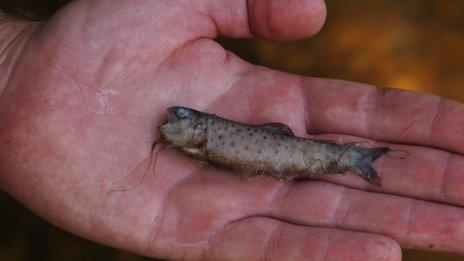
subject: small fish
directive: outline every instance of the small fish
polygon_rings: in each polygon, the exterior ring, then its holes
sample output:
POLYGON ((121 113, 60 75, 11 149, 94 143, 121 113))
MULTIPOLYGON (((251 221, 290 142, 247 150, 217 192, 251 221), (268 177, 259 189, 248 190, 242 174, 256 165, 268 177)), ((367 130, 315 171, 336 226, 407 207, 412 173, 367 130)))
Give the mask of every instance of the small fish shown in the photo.
POLYGON ((292 177, 297 178, 311 178, 322 175, 342 173, 351 171, 360 176, 373 185, 381 186, 381 179, 371 165, 379 157, 392 151, 389 147, 367 148, 360 147, 355 143, 336 144, 332 141, 326 141, 314 140, 296 137, 288 126, 280 123, 271 123, 259 125, 246 124, 233 121, 185 107, 176 106, 168 108, 168 122, 158 128, 163 140, 168 144, 198 159, 248 175, 267 175, 280 179, 292 177))

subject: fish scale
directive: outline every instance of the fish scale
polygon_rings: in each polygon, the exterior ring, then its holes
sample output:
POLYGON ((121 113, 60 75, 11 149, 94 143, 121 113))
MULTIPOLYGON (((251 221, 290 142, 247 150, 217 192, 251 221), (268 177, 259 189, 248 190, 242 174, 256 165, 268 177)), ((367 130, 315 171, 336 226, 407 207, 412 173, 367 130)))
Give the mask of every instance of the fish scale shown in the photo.
POLYGON ((268 169, 262 169, 258 166, 268 166, 272 167, 271 173, 282 175, 282 173, 292 168, 298 168, 303 171, 305 168, 305 162, 303 154, 296 152, 305 146, 300 142, 296 142, 285 135, 277 134, 271 132, 262 127, 255 127, 243 124, 231 122, 223 119, 215 119, 214 122, 211 118, 208 122, 208 130, 206 146, 208 153, 214 154, 219 157, 228 159, 230 167, 252 168, 257 172, 264 172, 268 169))

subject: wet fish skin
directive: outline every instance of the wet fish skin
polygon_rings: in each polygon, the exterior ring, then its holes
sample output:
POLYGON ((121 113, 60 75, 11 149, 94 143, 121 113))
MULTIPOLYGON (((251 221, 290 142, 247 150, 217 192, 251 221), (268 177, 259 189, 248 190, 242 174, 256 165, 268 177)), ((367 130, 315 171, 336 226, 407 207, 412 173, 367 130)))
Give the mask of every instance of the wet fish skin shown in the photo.
POLYGON ((370 148, 363 148, 354 143, 339 144, 329 141, 320 141, 296 137, 288 126, 280 123, 273 123, 258 125, 245 124, 225 119, 215 115, 202 112, 186 107, 176 106, 168 108, 168 122, 159 127, 159 132, 166 143, 192 156, 219 166, 235 170, 246 175, 262 174, 281 179, 292 177, 301 178, 311 178, 322 175, 343 173, 347 171, 352 171, 374 185, 381 186, 381 179, 371 165, 379 157, 391 151, 388 147, 370 148))

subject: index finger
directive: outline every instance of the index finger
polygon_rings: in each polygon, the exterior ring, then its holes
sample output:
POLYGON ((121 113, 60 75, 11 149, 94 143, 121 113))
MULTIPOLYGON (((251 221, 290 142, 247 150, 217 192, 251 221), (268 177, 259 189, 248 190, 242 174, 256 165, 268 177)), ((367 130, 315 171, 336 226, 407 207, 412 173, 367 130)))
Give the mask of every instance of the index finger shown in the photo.
POLYGON ((460 153, 464 153, 464 107, 462 103, 442 98, 435 95, 385 88, 379 88, 365 84, 353 83, 348 81, 307 78, 303 81, 303 91, 306 97, 308 105, 308 129, 312 134, 323 133, 335 133, 355 135, 377 140, 430 146, 460 153))

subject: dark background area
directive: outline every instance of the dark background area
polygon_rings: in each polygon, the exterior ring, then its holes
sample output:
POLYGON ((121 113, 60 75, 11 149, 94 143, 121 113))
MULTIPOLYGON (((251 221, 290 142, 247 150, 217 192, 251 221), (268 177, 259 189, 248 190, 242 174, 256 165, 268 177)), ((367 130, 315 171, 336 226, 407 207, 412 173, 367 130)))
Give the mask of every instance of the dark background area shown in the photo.
MULTIPOLYGON (((289 72, 311 76, 344 79, 369 83, 374 85, 400 88, 432 93, 464 102, 464 0, 429 0, 415 1, 393 0, 361 0, 357 1, 343 0, 334 1, 327 0, 328 16, 326 24, 322 31, 313 38, 290 43, 273 43, 258 39, 239 40, 219 39, 220 43, 243 58, 253 63, 289 72)), ((0 192, 0 260, 86 260, 99 259, 122 260, 143 260, 144 258, 122 251, 110 248, 79 238, 51 225, 37 217, 8 196, 0 192)), ((1 0, 0 9, 9 13, 35 20, 45 19, 69 0, 1 0)), ((464 257, 452 254, 404 250, 404 260, 464 260, 464 257)))

